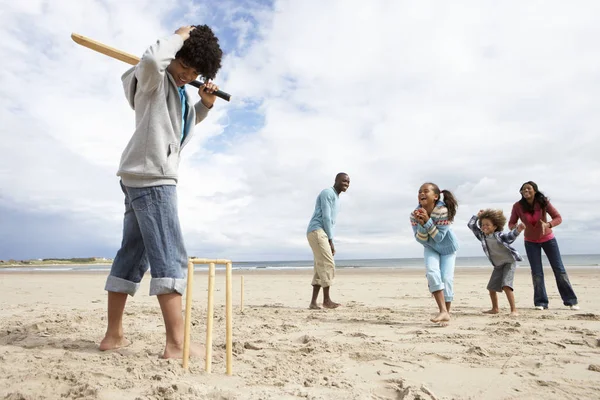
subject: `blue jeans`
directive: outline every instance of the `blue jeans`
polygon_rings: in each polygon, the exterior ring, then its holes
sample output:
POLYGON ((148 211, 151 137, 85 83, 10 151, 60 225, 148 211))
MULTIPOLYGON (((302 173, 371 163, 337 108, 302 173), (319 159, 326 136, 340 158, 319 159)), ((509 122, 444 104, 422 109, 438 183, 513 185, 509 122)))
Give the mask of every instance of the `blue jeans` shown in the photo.
POLYGON ((559 292, 565 306, 576 305, 578 301, 571 285, 566 271, 562 262, 558 244, 555 238, 542 243, 537 243, 525 241, 525 248, 531 269, 534 292, 534 305, 547 308, 549 303, 545 286, 544 277, 541 254, 542 248, 546 255, 552 268, 556 281, 559 292))
POLYGON ((453 282, 455 266, 456 253, 446 255, 442 255, 428 247, 424 247, 424 255, 426 270, 426 275, 428 282, 428 286, 431 293, 441 290, 444 290, 444 297, 446 302, 451 302, 454 296, 453 287, 453 282))
POLYGON ((106 282, 105 290, 113 292, 126 293, 133 296, 139 288, 142 278, 149 268, 151 272, 150 295, 159 295, 173 293, 184 294, 187 282, 187 263, 188 259, 182 236, 178 215, 176 186, 169 185, 141 188, 126 187, 121 182, 121 187, 125 197, 125 210, 123 226, 123 235, 121 247, 116 255, 106 282))

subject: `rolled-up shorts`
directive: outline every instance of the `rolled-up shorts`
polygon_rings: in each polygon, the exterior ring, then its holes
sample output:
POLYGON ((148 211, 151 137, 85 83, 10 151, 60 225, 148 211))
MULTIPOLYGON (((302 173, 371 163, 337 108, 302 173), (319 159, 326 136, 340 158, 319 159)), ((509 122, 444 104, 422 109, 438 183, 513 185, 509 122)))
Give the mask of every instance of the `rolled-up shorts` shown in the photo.
POLYGON ((514 276, 516 268, 516 263, 508 263, 502 265, 498 267, 494 267, 493 271, 488 284, 487 289, 491 291, 502 292, 504 286, 508 287, 513 291, 514 280, 514 276))
POLYGON ((105 291, 124 293, 134 296, 145 273, 151 269, 150 296, 174 293, 184 294, 186 288, 187 268, 187 256, 178 216, 176 185, 167 185, 141 188, 127 187, 120 183, 125 197, 125 208, 122 244, 115 258, 105 285, 105 291))
POLYGON ((328 287, 332 286, 335 275, 335 264, 328 237, 323 229, 318 229, 307 234, 308 241, 313 252, 314 260, 314 272, 311 285, 314 286, 328 287))

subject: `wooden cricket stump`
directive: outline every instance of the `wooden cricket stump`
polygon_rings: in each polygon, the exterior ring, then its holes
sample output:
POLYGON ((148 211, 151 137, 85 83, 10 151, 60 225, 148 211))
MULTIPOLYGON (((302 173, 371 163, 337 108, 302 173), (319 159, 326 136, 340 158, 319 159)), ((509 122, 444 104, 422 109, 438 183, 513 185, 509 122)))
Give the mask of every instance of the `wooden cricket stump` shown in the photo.
POLYGON ((242 274, 241 278, 240 299, 240 310, 243 314, 244 308, 244 277, 242 274))
POLYGON ((209 264, 207 315, 205 352, 205 369, 207 373, 211 373, 212 361, 212 333, 214 310, 214 288, 215 264, 221 264, 226 266, 226 374, 232 376, 232 261, 224 259, 196 259, 189 259, 188 266, 184 335, 183 364, 183 369, 188 369, 189 364, 191 317, 192 299, 194 264, 209 264))

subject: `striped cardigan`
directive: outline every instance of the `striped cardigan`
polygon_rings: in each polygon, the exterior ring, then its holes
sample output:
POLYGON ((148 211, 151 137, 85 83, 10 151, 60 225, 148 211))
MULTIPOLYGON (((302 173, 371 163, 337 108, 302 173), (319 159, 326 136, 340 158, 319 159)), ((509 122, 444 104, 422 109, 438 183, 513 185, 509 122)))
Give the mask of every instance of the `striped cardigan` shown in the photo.
MULTIPOLYGON (((446 255, 454 253, 458 250, 459 246, 457 239, 450 227, 452 222, 448 218, 448 211, 444 202, 438 200, 428 220, 423 226, 417 221, 411 212, 410 220, 414 235, 416 240, 424 246, 432 249, 442 255, 446 255)), ((421 208, 420 204, 416 209, 421 208)))
MULTIPOLYGON (((523 259, 516 249, 509 245, 513 243, 520 233, 516 228, 508 232, 495 232, 493 233, 497 241, 509 250, 512 256, 515 261, 522 261, 523 259)), ((475 214, 467 224, 468 228, 473 232, 476 238, 480 240, 484 252, 492 264, 492 265, 496 266, 490 256, 486 241, 486 236, 477 224, 478 218, 475 214)))

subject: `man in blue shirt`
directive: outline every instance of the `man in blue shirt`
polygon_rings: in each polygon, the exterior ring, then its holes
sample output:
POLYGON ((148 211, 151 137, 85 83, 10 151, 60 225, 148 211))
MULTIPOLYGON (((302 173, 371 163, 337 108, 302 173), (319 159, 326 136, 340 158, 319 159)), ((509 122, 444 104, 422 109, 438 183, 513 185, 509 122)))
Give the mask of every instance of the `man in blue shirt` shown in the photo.
POLYGON ((323 288, 323 308, 338 308, 340 304, 333 302, 330 297, 329 290, 335 275, 335 265, 333 257, 335 254, 335 248, 333 240, 334 236, 334 229, 339 206, 339 194, 347 190, 350 183, 350 177, 345 173, 338 173, 336 176, 334 186, 323 190, 319 195, 316 201, 315 210, 309 224, 307 231, 307 238, 314 255, 314 274, 312 282, 313 290, 312 298, 309 309, 321 309, 317 304, 317 297, 322 286, 323 288))

